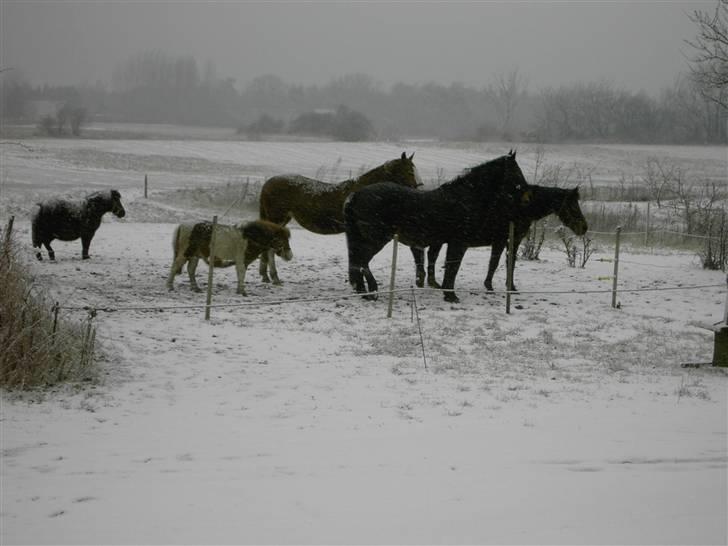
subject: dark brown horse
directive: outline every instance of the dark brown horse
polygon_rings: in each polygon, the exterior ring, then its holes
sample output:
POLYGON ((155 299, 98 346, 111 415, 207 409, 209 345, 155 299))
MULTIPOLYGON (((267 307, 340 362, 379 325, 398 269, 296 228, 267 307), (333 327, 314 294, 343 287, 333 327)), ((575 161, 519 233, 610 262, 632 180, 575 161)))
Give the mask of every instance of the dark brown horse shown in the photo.
POLYGON ((80 238, 82 245, 82 259, 88 259, 90 243, 100 225, 103 215, 109 212, 120 218, 125 217, 125 211, 121 201, 120 192, 112 190, 94 192, 84 199, 77 201, 70 201, 58 198, 54 198, 38 203, 31 216, 33 247, 38 248, 36 254, 37 260, 42 260, 41 246, 45 246, 51 261, 55 259, 55 254, 50 244, 55 239, 66 241, 72 241, 80 238))
MULTIPOLYGON (((284 226, 292 219, 296 220, 302 227, 314 233, 326 235, 342 233, 346 230, 343 214, 343 205, 346 198, 350 193, 377 182, 387 181, 413 188, 423 185, 413 161, 414 153, 408 157, 403 152, 400 158, 389 161, 353 179, 345 180, 336 184, 331 184, 299 175, 283 175, 272 177, 265 182, 261 190, 260 201, 260 218, 284 226)), ((274 284, 280 284, 272 252, 261 254, 260 265, 260 272, 263 282, 270 282, 271 278, 274 284)))
POLYGON ((472 168, 462 175, 431 191, 420 191, 385 182, 369 186, 351 194, 344 206, 349 264, 349 281, 358 293, 363 293, 365 279, 370 294, 364 295, 368 299, 376 299, 377 283, 369 268, 369 262, 396 234, 402 242, 421 254, 423 248, 448 243, 446 270, 443 284, 445 301, 458 302, 454 289, 455 278, 466 250, 481 238, 483 230, 498 236, 517 215, 530 198, 529 188, 517 163, 515 152, 505 155, 472 168))
MULTIPOLYGON (((586 233, 588 226, 579 205, 579 188, 567 189, 534 185, 530 185, 531 195, 529 202, 522 210, 520 215, 514 219, 514 255, 512 263, 511 284, 507 289, 512 291, 516 290, 513 278, 518 247, 520 243, 528 232, 532 223, 551 214, 556 214, 563 224, 572 230, 576 235, 580 236, 586 233)), ((485 226, 478 239, 472 242, 470 246, 491 246, 491 255, 487 274, 484 284, 488 291, 493 291, 492 280, 507 242, 507 227, 499 233, 495 233, 485 226)), ((435 278, 435 263, 442 245, 432 245, 428 250, 427 282, 429 286, 440 287, 435 278)), ((416 256, 416 276, 418 285, 422 287, 422 279, 424 278, 423 259, 421 254, 418 261, 416 256)))

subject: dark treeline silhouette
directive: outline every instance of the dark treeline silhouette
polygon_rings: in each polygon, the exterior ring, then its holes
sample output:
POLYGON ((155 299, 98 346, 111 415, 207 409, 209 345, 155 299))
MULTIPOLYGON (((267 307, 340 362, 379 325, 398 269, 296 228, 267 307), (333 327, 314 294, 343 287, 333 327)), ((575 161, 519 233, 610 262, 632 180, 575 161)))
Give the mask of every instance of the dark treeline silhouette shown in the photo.
POLYGON ((1 106, 4 119, 39 123, 38 104, 85 109, 85 122, 104 121, 184 124, 229 127, 254 138, 273 133, 310 134, 344 140, 431 138, 447 140, 526 140, 548 142, 706 143, 727 143, 728 113, 725 108, 704 98, 696 82, 688 76, 680 76, 657 96, 617 88, 609 81, 578 83, 529 91, 518 70, 493 75, 491 84, 478 88, 456 83, 445 85, 435 83, 413 84, 397 83, 387 88, 366 74, 349 74, 319 85, 290 84, 274 74, 256 77, 241 89, 236 88, 234 79, 218 77, 214 64, 208 61, 201 71, 194 57, 172 57, 160 52, 148 52, 132 57, 115 68, 110 88, 103 84, 67 87, 37 86, 2 77, 1 106))

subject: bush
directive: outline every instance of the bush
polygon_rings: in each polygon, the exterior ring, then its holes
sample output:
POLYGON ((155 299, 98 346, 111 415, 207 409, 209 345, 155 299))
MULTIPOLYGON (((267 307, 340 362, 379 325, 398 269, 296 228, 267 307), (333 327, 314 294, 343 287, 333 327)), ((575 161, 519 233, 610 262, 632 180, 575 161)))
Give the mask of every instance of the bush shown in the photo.
POLYGON ((12 388, 24 388, 52 385, 63 381, 90 379, 93 371, 95 330, 89 324, 72 323, 56 315, 18 259, 16 246, 12 237, 4 233, 0 253, 0 277, 3 281, 0 285, 0 347, 0 386, 12 388))
POLYGON ((374 136, 374 128, 369 119, 361 113, 342 105, 334 112, 309 112, 302 114, 293 120, 290 125, 290 132, 296 134, 306 134, 332 137, 337 140, 352 142, 367 140, 374 136))
POLYGON ((246 127, 241 126, 238 130, 238 134, 241 134, 245 132, 252 135, 277 134, 282 132, 285 124, 282 120, 276 119, 267 114, 262 114, 257 120, 246 127))

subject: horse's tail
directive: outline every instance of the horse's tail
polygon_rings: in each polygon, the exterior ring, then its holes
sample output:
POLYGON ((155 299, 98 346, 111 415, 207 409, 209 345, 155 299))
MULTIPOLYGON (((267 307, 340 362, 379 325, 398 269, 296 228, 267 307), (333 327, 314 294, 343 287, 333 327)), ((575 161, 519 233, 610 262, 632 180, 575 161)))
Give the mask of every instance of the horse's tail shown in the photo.
POLYGON ((363 242, 363 237, 357 219, 354 204, 356 196, 353 192, 346 199, 343 206, 345 229, 349 266, 349 281, 353 286, 360 275, 359 271, 363 264, 358 252, 363 242))

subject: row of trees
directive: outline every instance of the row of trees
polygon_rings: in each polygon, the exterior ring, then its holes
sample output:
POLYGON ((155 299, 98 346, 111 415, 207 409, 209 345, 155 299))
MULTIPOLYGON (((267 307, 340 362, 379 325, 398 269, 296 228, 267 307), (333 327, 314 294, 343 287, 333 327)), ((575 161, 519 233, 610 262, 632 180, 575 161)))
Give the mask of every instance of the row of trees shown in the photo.
POLYGON ((387 89, 366 74, 350 74, 321 85, 293 85, 274 75, 259 76, 238 91, 232 78, 219 78, 213 62, 207 62, 201 71, 193 56, 173 57, 158 51, 141 53, 120 64, 114 71, 111 90, 100 84, 75 88, 36 88, 2 77, 2 109, 4 118, 26 118, 34 116, 29 105, 39 100, 53 100, 72 109, 84 108, 90 119, 103 118, 120 121, 216 125, 247 128, 254 136, 270 132, 306 132, 353 140, 373 138, 392 139, 405 136, 430 137, 445 139, 527 139, 548 142, 575 141, 620 141, 646 143, 723 143, 728 141, 728 0, 719 0, 715 13, 694 12, 691 17, 699 31, 692 45, 691 73, 677 77, 674 84, 656 96, 616 88, 610 81, 587 82, 529 92, 527 79, 515 69, 494 74, 490 84, 478 89, 460 84, 396 84, 387 89))

